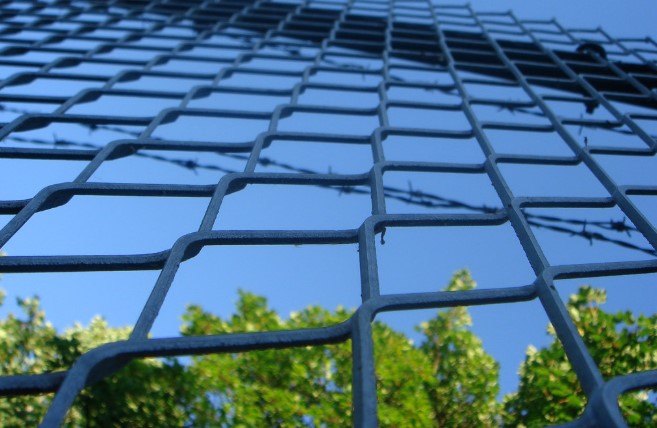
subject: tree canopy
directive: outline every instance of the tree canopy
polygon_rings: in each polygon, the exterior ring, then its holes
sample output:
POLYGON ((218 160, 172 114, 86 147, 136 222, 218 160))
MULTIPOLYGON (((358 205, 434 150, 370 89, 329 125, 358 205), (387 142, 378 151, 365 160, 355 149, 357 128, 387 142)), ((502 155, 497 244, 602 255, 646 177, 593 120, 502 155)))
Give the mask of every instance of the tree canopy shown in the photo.
MULTIPOLYGON (((118 372, 82 391, 67 417, 66 426, 197 426, 201 427, 300 426, 350 426, 352 415, 351 392, 351 344, 347 342, 333 345, 198 356, 185 359, 149 359, 134 361, 118 372)), ((499 364, 485 351, 482 342, 470 329, 472 321, 465 307, 437 310, 434 316, 416 328, 422 339, 418 344, 378 320, 373 325, 380 426, 448 427, 537 426, 573 420, 583 411, 586 401, 558 340, 540 350, 530 347, 521 367, 519 389, 499 403, 499 364)), ((47 320, 37 298, 19 300, 23 316, 9 315, 0 322, 0 374, 40 373, 66 369, 83 353, 102 343, 126 339, 131 328, 113 328, 98 316, 86 326, 76 325, 60 333, 47 320)), ((599 308, 605 299, 604 291, 584 286, 568 301, 568 309, 605 377, 657 367, 657 316, 636 316, 628 312, 608 313, 599 308)), ((348 318, 353 311, 340 307, 333 311, 313 305, 283 318, 269 307, 265 298, 241 290, 234 314, 224 319, 197 306, 188 306, 181 328, 182 335, 199 335, 306 328, 336 324, 348 318)), ((0 425, 5 426, 35 426, 42 418, 52 395, 0 398, 0 425)), ((657 402, 643 391, 623 396, 620 404, 631 426, 654 426, 657 422, 657 402)), ((449 291, 473 289, 476 285, 466 270, 457 272, 445 289, 449 291)))
MULTIPOLYGON (((613 313, 606 312, 599 306, 607 301, 605 290, 584 286, 568 300, 568 310, 595 361, 606 379, 620 375, 657 368, 657 313, 651 316, 635 315, 628 311, 613 313)), ((569 364, 561 343, 555 338, 550 345, 540 350, 530 346, 520 370, 520 382, 518 391, 504 398, 504 420, 507 426, 537 427, 572 420, 582 413, 587 402, 574 372, 569 364)), ((657 397, 650 398, 645 390, 622 395, 620 399, 620 406, 629 425, 640 427, 657 426, 657 397)), ((555 331, 549 326, 548 333, 555 337, 555 331)))
MULTIPOLYGON (((469 330, 471 320, 465 308, 451 308, 437 313, 433 318, 418 327, 424 338, 420 346, 415 346, 408 337, 380 322, 374 321, 373 330, 380 424, 384 426, 493 426, 499 409, 496 399, 499 390, 497 362, 485 352, 480 339, 469 330)), ((209 425, 252 426, 262 423, 266 426, 281 426, 285 424, 316 426, 350 426, 351 419, 351 343, 328 346, 194 357, 189 369, 195 379, 203 379, 201 389, 214 398, 214 406, 209 409, 195 409, 194 413, 208 418, 209 425)), ((184 317, 183 334, 192 335, 318 327, 338 323, 348 318, 351 312, 339 307, 334 313, 316 306, 308 307, 284 320, 268 307, 264 298, 241 291, 235 315, 226 320, 205 312, 199 306, 191 306, 184 317)), ((467 271, 456 273, 446 289, 450 291, 472 289, 475 285, 467 271)))

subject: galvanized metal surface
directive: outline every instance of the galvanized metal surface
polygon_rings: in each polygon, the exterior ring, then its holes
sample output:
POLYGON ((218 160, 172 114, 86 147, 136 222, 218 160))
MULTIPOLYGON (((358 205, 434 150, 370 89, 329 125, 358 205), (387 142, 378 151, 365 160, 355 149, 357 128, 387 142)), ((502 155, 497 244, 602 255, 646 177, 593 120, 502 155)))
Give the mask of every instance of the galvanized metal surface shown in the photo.
MULTIPOLYGON (((51 184, 29 199, 0 201, 0 214, 14 216, 0 232, 0 247, 8 243, 36 213, 68 204, 73 196, 86 195, 210 198, 198 231, 179 237, 172 249, 150 254, 15 256, 0 257, 1 272, 65 272, 135 270, 161 270, 129 340, 100 346, 83 356, 65 373, 0 377, 0 394, 9 395, 57 391, 43 426, 59 426, 80 390, 94 381, 111 375, 128 361, 142 357, 177 356, 326 344, 348 340, 352 341, 354 425, 377 426, 377 405, 371 322, 379 312, 470 305, 487 305, 540 299, 590 402, 585 414, 571 426, 624 426, 615 399, 624 391, 657 386, 657 371, 630 374, 605 381, 576 329, 553 283, 557 279, 656 273, 657 229, 630 199, 631 195, 657 196, 657 186, 619 186, 594 156, 598 154, 655 157, 656 142, 638 121, 657 121, 657 112, 626 114, 617 102, 653 110, 657 104, 656 44, 652 41, 618 40, 601 31, 567 31, 554 21, 521 21, 508 13, 474 14, 469 7, 440 6, 421 1, 294 1, 151 1, 72 2, 2 2, 0 66, 20 68, 0 82, 0 103, 14 118, 2 124, 0 158, 86 161, 86 167, 72 182, 51 184), (336 244, 358 244, 359 251, 362 304, 350 319, 339 325, 317 329, 158 339, 147 338, 181 262, 195 257, 206 246, 336 244), (498 225, 511 224, 537 278, 533 284, 465 292, 386 294, 380 292, 375 244, 387 228, 498 225), (371 193, 372 211, 356 230, 279 230, 213 231, 224 197, 250 184, 321 186, 356 191, 364 187, 371 193), (551 266, 531 227, 541 220, 526 208, 619 207, 630 222, 610 221, 606 229, 641 233, 652 248, 635 248, 650 256, 650 260, 551 266), (145 149, 223 153, 248 157, 244 171, 228 171, 216 185, 193 185, 102 183, 88 181, 100 166, 121 158, 142 155, 145 149), (471 214, 386 214, 386 197, 396 197, 426 205, 459 202, 384 186, 382 177, 387 170, 488 175, 501 202, 501 208, 471 207, 471 214), (274 138, 301 142, 333 142, 366 145, 372 148, 374 161, 369 172, 355 175, 321 174, 285 165, 289 173, 254 172, 259 163, 271 162, 260 154, 274 138), (518 197, 513 194, 501 169, 501 164, 586 166, 609 193, 604 197, 518 197), (475 138, 486 160, 478 164, 386 160, 381 142, 389 135, 461 139, 475 138), (157 128, 182 116, 260 120, 268 121, 267 130, 246 141, 182 141, 153 136, 157 128), (279 131, 280 120, 301 112, 376 117, 379 124, 364 135, 279 131), (485 131, 556 133, 572 153, 566 157, 497 153, 485 131), (91 130, 138 126, 144 130, 98 146, 79 144, 62 135, 53 142, 22 138, 20 132, 60 123, 82 124, 91 130), (68 109, 107 95, 170 99, 179 104, 147 117, 126 116, 115 110, 106 114, 70 114, 68 109), (425 108, 440 113, 463 112, 468 130, 407 128, 389 124, 388 108, 425 108), (212 93, 284 97, 290 100, 268 111, 189 108, 190 101, 212 93), (299 103, 300 94, 309 89, 357 91, 376 94, 381 102, 373 108, 307 106, 299 103), (566 128, 570 125, 632 133, 645 144, 639 148, 582 140, 566 128), (89 83, 69 96, 5 90, 38 80, 52 78, 89 83), (117 84, 145 77, 205 80, 184 92, 168 86, 156 90, 115 88, 117 84), (295 80, 289 89, 227 86, 219 84, 238 73, 295 80), (389 100, 387 90, 393 86, 456 95, 454 103, 389 100), (478 105, 545 117, 546 124, 496 122, 479 116, 478 105), (498 87, 500 91, 521 88, 528 101, 509 101, 471 96, 467 86, 472 83, 498 87), (588 111, 605 110, 612 119, 565 118, 548 104, 552 101, 580 102, 588 111), (380 78, 379 84, 369 88, 341 82, 315 83, 310 78, 321 71, 380 78), (216 73, 156 71, 156 65, 176 60, 191 60, 216 66, 216 73), (452 83, 420 82, 400 77, 395 72, 437 72, 449 74, 452 83), (297 67, 244 67, 252 59, 293 64, 297 67), (222 58, 188 54, 197 47, 230 53, 222 58), (89 65, 94 73, 68 73, 67 67, 89 65), (539 95, 537 87, 564 90, 560 95, 539 95), (30 103, 34 111, 11 110, 12 103, 30 103), (358 65, 362 60, 381 61, 381 69, 358 65), (332 59, 337 52, 348 63, 332 59)), ((560 230, 590 240, 615 240, 586 230, 586 223, 581 231, 560 230)), ((159 158, 188 169, 212 167, 188 161, 159 158)), ((616 239, 617 245, 633 245, 616 239)))

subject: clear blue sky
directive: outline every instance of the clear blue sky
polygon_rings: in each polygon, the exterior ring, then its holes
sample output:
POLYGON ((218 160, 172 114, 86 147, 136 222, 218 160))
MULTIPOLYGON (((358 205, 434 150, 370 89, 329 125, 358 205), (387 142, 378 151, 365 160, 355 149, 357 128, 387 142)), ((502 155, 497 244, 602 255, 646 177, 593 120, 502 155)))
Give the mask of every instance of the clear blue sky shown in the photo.
MULTIPOLYGON (((152 334, 157 337, 177 334, 180 315, 188 303, 200 303, 207 309, 228 317, 240 288, 266 295, 273 307, 283 315, 311 304, 356 307, 360 301, 358 261, 356 245, 337 246, 209 248, 181 267, 152 334)), ((112 254, 153 252, 169 248, 177 237, 196 229, 208 201, 200 198, 121 198, 79 197, 63 207, 37 214, 4 248, 10 255, 49 254, 112 254)), ((434 291, 443 287, 456 269, 469 268, 481 288, 525 285, 535 277, 509 224, 493 227, 466 228, 388 229, 385 245, 377 245, 382 292, 434 291)), ((10 297, 3 311, 14 310, 13 297, 39 294, 49 317, 59 329, 78 321, 85 323, 99 313, 115 325, 133 324, 159 272, 130 272, 3 275, 2 282, 10 297)), ((253 186, 225 198, 215 229, 338 229, 358 227, 371 210, 369 197, 301 186, 253 186)), ((613 36, 654 36, 655 2, 477 1, 472 3, 475 11, 514 9, 520 18, 555 18, 566 27, 603 27, 613 36)), ((528 344, 544 345, 547 321, 538 302, 473 309, 474 331, 483 338, 486 349, 501 362, 503 391, 513 391, 517 370, 528 344)), ((262 154, 300 167, 351 174, 369 170, 373 159, 368 147, 300 143, 277 141, 262 154)), ((528 166, 502 165, 514 193, 530 195, 604 195, 604 191, 584 167, 543 167, 532 170, 534 180, 527 180, 528 166)), ((158 161, 129 157, 102 166, 90 181, 213 184, 222 174, 217 171, 193 171, 158 161)), ((0 189, 2 199, 28 198, 47 184, 73 180, 85 162, 20 161, 0 159, 0 179, 11 184, 0 189)), ((387 185, 431 192, 477 205, 500 205, 485 175, 444 174, 438 183, 425 173, 389 173, 384 179, 387 185)), ((599 261, 648 259, 646 255, 599 242, 591 245, 584 239, 539 230, 535 233, 554 264, 599 261)), ((484 160, 474 141, 463 140, 437 148, 418 139, 388 139, 383 146, 389 160, 445 159, 475 164, 484 160)), ((631 309, 637 312, 654 311, 656 274, 591 280, 591 284, 608 288, 610 310, 631 309)), ((356 121, 348 117, 321 118, 296 114, 280 123, 283 130, 335 128, 351 133, 368 133, 376 124, 375 116, 356 121)), ((610 159, 601 160, 619 182, 630 184, 656 184, 654 158, 630 161, 610 159)), ((74 125, 60 125, 22 134, 37 138, 104 141, 126 137, 109 131, 90 132, 74 125)), ((244 167, 245 160, 204 153, 157 153, 238 171, 244 167)), ((434 310, 385 314, 380 318, 417 339, 412 327, 433 314, 434 310)), ((617 208, 586 213, 575 210, 541 210, 540 214, 559 215, 605 221, 624 217, 617 208)), ((203 139, 208 129, 201 123, 177 123, 159 131, 163 136, 196 132, 195 138, 203 139)), ((417 113, 391 112, 391 120, 408 127, 423 121, 417 113)), ((224 134, 222 138, 249 139, 261 131, 262 123, 251 122, 243 134, 224 134)), ((150 104, 122 106, 121 114, 136 114, 149 108, 159 110, 162 100, 150 104)), ((365 105, 379 101, 369 93, 350 93, 350 102, 365 105)), ((419 209, 390 199, 388 212, 414 212, 419 209)), ((559 282, 559 290, 566 299, 583 281, 559 282)), ((308 93, 302 103, 343 103, 339 97, 327 100, 308 93)), ((81 113, 100 111, 108 106, 91 103, 79 107, 81 113)), ((624 238, 640 246, 647 243, 636 234, 624 238)), ((195 100, 189 107, 211 106, 209 99, 195 100)), ((240 108, 269 109, 269 105, 246 103, 240 108)), ((255 171, 280 172, 275 166, 260 167, 255 171)), ((362 87, 378 84, 362 78, 362 87)), ((0 227, 9 220, 9 216, 0 216, 0 227)), ((58 88, 75 94, 79 88, 58 88)), ((646 212, 656 213, 646 201, 646 212)), ((274 83, 260 80, 264 88, 274 83)))
MULTIPOLYGON (((519 19, 549 19, 554 18, 566 28, 595 28, 599 26, 615 37, 643 37, 650 36, 654 38, 657 33, 654 23, 657 13, 657 3, 651 0, 634 0, 630 1, 602 0, 597 1, 589 0, 572 1, 566 0, 551 0, 547 1, 535 0, 474 0, 469 3, 476 12, 499 11, 513 11, 519 19)), ((450 4, 464 4, 459 2, 446 2, 450 4)), ((440 2, 434 0, 434 4, 439 4, 440 2)))

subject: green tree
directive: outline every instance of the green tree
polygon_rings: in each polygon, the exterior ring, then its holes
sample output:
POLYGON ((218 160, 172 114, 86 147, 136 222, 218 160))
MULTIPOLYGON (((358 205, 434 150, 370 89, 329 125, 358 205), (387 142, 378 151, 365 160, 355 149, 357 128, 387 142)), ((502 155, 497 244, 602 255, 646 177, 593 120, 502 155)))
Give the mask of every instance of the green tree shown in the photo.
MULTIPOLYGON (((153 359, 134 361, 112 376, 82 391, 66 419, 67 427, 117 426, 196 426, 200 427, 295 426, 350 426, 352 415, 351 390, 351 343, 333 345, 198 356, 181 363, 174 359, 153 359)), ((530 349, 521 370, 519 391, 506 397, 503 404, 498 402, 498 363, 484 351, 480 340, 470 330, 471 320, 465 307, 438 310, 434 317, 417 327, 422 339, 418 344, 378 320, 373 325, 380 426, 446 427, 539 426, 571 420, 579 415, 586 404, 575 377, 557 340, 542 350, 530 349)), ((94 318, 88 326, 77 325, 60 333, 47 322, 37 299, 19 300, 22 316, 9 315, 0 322, 0 374, 42 373, 66 369, 83 353, 102 343, 126 339, 130 328, 110 328, 102 318, 94 318)), ((605 292, 584 286, 567 304, 570 312, 605 377, 657 367, 657 315, 636 317, 628 312, 608 314, 598 306, 605 301, 605 292)), ((181 332, 187 336, 319 327, 344 322, 353 312, 341 307, 332 312, 314 305, 283 319, 268 306, 265 298, 240 291, 234 315, 224 319, 191 305, 185 313, 181 332)), ((35 426, 43 416, 52 395, 0 398, 0 426, 35 426)), ((620 403, 631 426, 654 426, 657 422, 657 404, 647 401, 645 392, 625 395, 620 403)), ((466 270, 456 273, 445 290, 470 290, 476 286, 466 270)))
MULTIPOLYGON (((501 409, 497 399, 499 391, 499 365, 495 359, 485 352, 481 340, 470 329, 472 319, 465 307, 456 307, 442 311, 419 327, 424 336, 420 349, 431 361, 431 377, 435 381, 428 390, 434 410, 434 426, 452 426, 456 427, 473 426, 497 426, 497 416, 501 409)), ((455 273, 445 291, 471 290, 477 286, 466 269, 455 273)))
MULTIPOLYGON (((498 365, 492 357, 484 352, 481 341, 469 330, 471 320, 465 308, 453 308, 437 312, 435 317, 418 327, 424 337, 420 346, 415 346, 405 335, 376 320, 373 326, 380 422, 382 426, 493 426, 499 409, 496 397, 498 390, 498 365)), ((213 400, 197 403, 193 412, 198 423, 204 426, 284 426, 350 426, 351 419, 351 344, 343 343, 337 345, 195 357, 188 370, 201 382, 200 389, 213 400)), ((183 334, 190 335, 221 334, 250 331, 267 331, 316 327, 340 323, 352 313, 340 307, 333 313, 316 306, 308 307, 284 320, 268 307, 265 298, 241 292, 236 312, 231 318, 224 320, 195 306, 190 307, 184 317, 183 334)), ((456 272, 448 287, 448 291, 472 289, 476 286, 467 271, 456 272)))
MULTIPOLYGON (((583 285, 569 300, 567 305, 569 312, 602 374, 607 379, 615 376, 657 368, 657 313, 651 316, 635 315, 628 311, 609 313, 599 308, 606 300, 606 291, 583 285)), ((564 350, 556 337, 550 345, 540 350, 530 347, 519 372, 521 377, 518 391, 504 398, 504 423, 509 426, 537 427, 576 419, 584 411, 586 400, 575 374, 567 360, 564 350)), ((650 402, 645 391, 623 394, 619 401, 621 409, 630 426, 642 427, 657 426, 657 401, 650 402)), ((548 326, 548 334, 555 336, 553 328, 548 326)))
MULTIPOLYGON (((66 419, 69 426, 179 426, 187 424, 196 426, 348 426, 351 422, 351 343, 335 345, 194 357, 185 367, 174 360, 149 360, 133 362, 112 376, 83 391, 66 419)), ((409 338, 376 320, 373 325, 381 426, 492 426, 497 412, 497 363, 484 352, 480 340, 469 331, 470 319, 464 307, 438 311, 435 317, 418 327, 425 339, 416 347, 409 338)), ((96 318, 86 327, 78 325, 59 334, 47 321, 37 299, 18 301, 25 315, 22 319, 12 315, 0 323, 0 370, 2 374, 39 373, 66 369, 84 352, 102 343, 126 338, 130 328, 110 328, 102 318, 96 318)), ((317 306, 311 306, 284 319, 269 308, 264 298, 240 291, 235 314, 225 320, 191 305, 184 316, 183 335, 200 335, 319 327, 344 321, 353 313, 341 307, 332 312, 317 306)), ((35 425, 42 418, 51 395, 0 399, 0 421, 3 426, 35 425)), ((467 290, 475 286, 468 272, 460 271, 454 277, 446 290, 467 290)))
MULTIPOLYGON (((191 385, 186 368, 173 360, 160 360, 150 359, 132 362, 116 374, 84 390, 79 396, 67 417, 66 425, 73 427, 140 426, 182 426, 188 419, 186 403, 195 392, 190 389, 191 385)), ((0 321, 0 375, 45 373, 66 369, 83 353, 103 343, 126 339, 131 328, 110 328, 104 319, 96 316, 86 328, 78 324, 60 334, 46 321, 44 312, 40 309, 38 299, 17 300, 24 316, 8 315, 6 319, 0 321)), ((51 398, 51 394, 45 395, 9 397, 0 400, 0 426, 7 427, 36 426, 44 415, 51 398)), ((5 300, 2 294, 0 301, 5 300)))

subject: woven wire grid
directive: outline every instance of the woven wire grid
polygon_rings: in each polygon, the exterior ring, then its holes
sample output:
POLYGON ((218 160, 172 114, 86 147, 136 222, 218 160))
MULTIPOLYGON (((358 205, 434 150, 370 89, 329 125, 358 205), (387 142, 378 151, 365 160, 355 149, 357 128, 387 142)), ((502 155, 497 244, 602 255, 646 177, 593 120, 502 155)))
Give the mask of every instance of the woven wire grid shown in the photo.
POLYGON ((71 161, 82 171, 70 182, 51 181, 30 199, 0 200, 0 213, 11 218, 0 232, 0 246, 11 245, 12 238, 40 212, 63 207, 79 196, 204 198, 208 202, 197 230, 179 237, 170 249, 145 254, 77 255, 11 255, 0 258, 2 273, 117 271, 161 271, 129 339, 92 349, 66 372, 0 377, 0 391, 5 395, 57 392, 42 425, 59 426, 78 393, 92 380, 109 376, 131 359, 318 345, 352 340, 354 425, 377 425, 376 384, 371 322, 378 313, 442 307, 500 304, 539 300, 563 345, 588 401, 587 411, 572 426, 624 426, 616 401, 622 392, 657 386, 657 372, 649 371, 604 380, 577 330, 554 284, 559 279, 657 273, 657 232, 647 213, 638 208, 632 196, 657 196, 657 185, 618 184, 601 163, 599 155, 654 159, 657 85, 657 45, 650 39, 615 39, 602 30, 566 30, 554 21, 520 21, 510 13, 474 13, 469 7, 433 5, 424 1, 180 1, 104 1, 2 2, 0 41, 2 123, 0 159, 71 161), (313 329, 199 337, 147 338, 181 264, 210 246, 357 245, 362 303, 352 317, 339 325, 313 329), (384 293, 379 286, 377 247, 388 229, 493 225, 510 224, 535 274, 533 284, 456 292, 384 293), (225 198, 253 185, 300 186, 370 196, 371 208, 355 228, 312 230, 257 230, 216 230, 225 198), (605 190, 597 196, 515 196, 504 172, 507 165, 584 167, 605 190), (320 172, 266 156, 279 139, 303 146, 324 143, 371 148, 372 163, 357 175, 320 172), (214 185, 95 181, 95 172, 109 164, 137 156, 191 171, 211 171, 220 177, 214 185), (430 174, 437 181, 445 174, 487 176, 499 202, 493 207, 385 183, 384 176, 397 172, 430 174), (590 241, 603 241, 643 254, 642 260, 551 264, 536 234, 539 228, 590 241), (420 157, 401 161, 386 158, 385 142, 390 138, 476 141, 482 162, 450 161, 420 157), (545 138, 557 138, 563 150, 557 154, 501 151, 490 136, 501 131, 506 139, 529 134, 541 144, 545 138), (599 208, 618 208, 628 220, 591 223, 536 214, 541 209, 599 208), (209 153, 237 161, 236 169, 183 156, 187 153, 209 153), (388 213, 391 200, 409 205, 405 213, 388 213), (111 98, 116 102, 92 111, 84 110, 90 103, 111 98), (220 101, 198 108, 195 101, 210 97, 220 101), (632 233, 641 243, 605 232, 632 233), (583 108, 587 115, 566 113, 569 105, 583 108), (314 92, 320 102, 304 102, 314 92), (73 126, 88 133, 68 133, 73 126), (259 166, 276 167, 263 173, 259 166))

